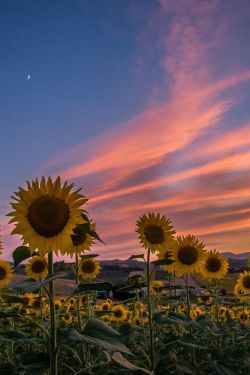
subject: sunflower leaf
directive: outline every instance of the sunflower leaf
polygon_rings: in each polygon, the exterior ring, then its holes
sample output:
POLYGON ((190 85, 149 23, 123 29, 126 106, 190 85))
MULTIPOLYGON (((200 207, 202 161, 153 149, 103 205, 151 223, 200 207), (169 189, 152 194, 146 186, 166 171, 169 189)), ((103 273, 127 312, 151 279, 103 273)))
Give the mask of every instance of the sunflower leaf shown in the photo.
POLYGON ((97 240, 103 243, 104 245, 105 243, 99 236, 96 231, 90 229, 88 233, 88 234, 97 240))
POLYGON ((136 255, 132 255, 128 258, 130 259, 128 260, 139 259, 137 258, 144 259, 144 254, 138 254, 136 255))
POLYGON ((158 260, 152 261, 151 264, 155 267, 165 265, 170 265, 175 262, 174 260, 170 259, 160 259, 158 260))
POLYGON ((120 352, 114 352, 111 357, 114 361, 123 367, 127 368, 132 371, 138 370, 148 374, 152 374, 149 370, 139 367, 135 365, 130 362, 124 357, 123 356, 120 352))
POLYGON ((30 250, 27 246, 19 246, 13 251, 12 255, 14 262, 14 266, 15 268, 23 261, 29 258, 33 255, 38 255, 36 254, 32 254, 30 250))
POLYGON ((112 288, 112 284, 109 282, 95 282, 91 283, 87 282, 83 282, 82 284, 81 282, 75 290, 76 293, 83 292, 94 291, 106 289, 104 290, 111 290, 112 288))

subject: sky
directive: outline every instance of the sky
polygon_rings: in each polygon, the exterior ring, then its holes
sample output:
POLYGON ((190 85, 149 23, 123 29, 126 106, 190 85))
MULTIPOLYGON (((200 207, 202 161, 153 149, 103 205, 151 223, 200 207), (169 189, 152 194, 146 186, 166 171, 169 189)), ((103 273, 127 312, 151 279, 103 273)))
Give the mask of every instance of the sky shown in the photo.
POLYGON ((89 198, 87 210, 97 225, 98 233, 107 245, 97 244, 92 248, 104 259, 125 258, 141 251, 135 231, 136 222, 140 216, 149 212, 159 212, 170 218, 178 234, 193 234, 206 244, 206 248, 238 253, 250 250, 250 8, 248 0, 54 0, 33 1, 29 0, 2 0, 0 12, 0 100, 1 104, 0 119, 1 140, 0 157, 1 186, 0 193, 0 216, 1 232, 5 250, 4 257, 10 259, 11 253, 21 242, 19 237, 9 235, 12 229, 5 215, 11 211, 10 196, 29 180, 43 176, 58 176, 82 188, 83 194, 89 198))

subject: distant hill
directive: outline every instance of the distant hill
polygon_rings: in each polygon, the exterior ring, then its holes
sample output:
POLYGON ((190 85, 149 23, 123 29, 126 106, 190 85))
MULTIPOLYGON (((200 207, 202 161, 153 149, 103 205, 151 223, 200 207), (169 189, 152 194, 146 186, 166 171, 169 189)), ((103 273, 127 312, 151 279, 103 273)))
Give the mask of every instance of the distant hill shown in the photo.
POLYGON ((228 258, 238 260, 245 260, 249 258, 250 256, 250 252, 241 253, 237 254, 230 252, 224 252, 226 253, 222 253, 222 255, 228 258))

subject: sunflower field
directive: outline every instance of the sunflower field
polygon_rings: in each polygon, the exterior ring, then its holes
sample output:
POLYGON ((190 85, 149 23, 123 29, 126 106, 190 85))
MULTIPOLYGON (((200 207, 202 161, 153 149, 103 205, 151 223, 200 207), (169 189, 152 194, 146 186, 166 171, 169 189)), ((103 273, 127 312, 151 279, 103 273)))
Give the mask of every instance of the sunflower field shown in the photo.
POLYGON ((92 245, 97 241, 102 241, 97 232, 96 224, 90 219, 85 208, 87 198, 81 193, 81 189, 75 190, 73 184, 61 183, 59 176, 56 180, 42 178, 27 183, 27 188, 21 188, 13 194, 12 211, 8 215, 14 228, 12 233, 21 236, 22 245, 14 250, 12 263, 3 260, 3 244, 0 238, 0 375, 82 375, 149 374, 154 375, 177 374, 245 375, 250 374, 250 272, 248 267, 240 274, 230 295, 220 294, 220 281, 228 272, 228 261, 214 249, 207 250, 204 243, 192 235, 181 236, 177 234, 169 218, 164 215, 150 213, 140 217, 134 227, 143 249, 141 254, 132 255, 130 259, 137 259, 145 263, 145 277, 136 275, 128 278, 127 283, 121 290, 133 292, 132 297, 122 301, 114 298, 99 299, 98 290, 112 291, 113 285, 109 280, 95 281, 102 268, 97 255, 90 252, 92 245), (72 295, 55 295, 55 280, 64 278, 65 274, 54 270, 54 255, 69 255, 74 263, 75 286, 72 295), (193 295, 189 277, 196 274, 202 275, 208 286, 204 293, 193 295), (25 266, 26 280, 19 282, 13 282, 15 268, 23 262, 25 266), (167 276, 167 282, 155 279, 157 268, 163 269, 167 276), (177 285, 180 278, 185 281, 183 285, 177 285))

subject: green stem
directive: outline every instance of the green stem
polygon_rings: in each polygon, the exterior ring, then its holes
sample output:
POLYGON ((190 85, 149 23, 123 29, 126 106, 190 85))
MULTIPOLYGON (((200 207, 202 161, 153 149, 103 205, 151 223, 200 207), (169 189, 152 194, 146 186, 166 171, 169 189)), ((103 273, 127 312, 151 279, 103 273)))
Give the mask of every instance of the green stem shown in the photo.
POLYGON ((150 251, 148 248, 147 257, 146 267, 147 273, 147 301, 148 305, 149 321, 149 344, 150 364, 151 362, 150 370, 153 374, 154 373, 155 367, 154 345, 153 323, 152 318, 152 309, 151 300, 150 283, 151 279, 150 274, 150 251))
MULTIPOLYGON (((53 281, 52 279, 49 283, 50 301, 50 375, 58 375, 57 356, 57 334, 56 319, 55 302, 54 304, 55 299, 54 294, 54 286, 53 281)), ((48 256, 48 267, 49 277, 53 275, 54 268, 53 263, 53 252, 51 251, 48 256)))
POLYGON ((186 276, 186 298, 187 312, 187 316, 189 320, 191 319, 190 312, 190 303, 189 288, 189 273, 187 273, 186 276))
MULTIPOLYGON (((80 310, 80 296, 78 292, 77 295, 77 309, 78 327, 79 331, 82 331, 82 326, 80 310)), ((78 286, 79 282, 79 258, 78 254, 76 254, 75 259, 75 278, 76 286, 78 286)))

